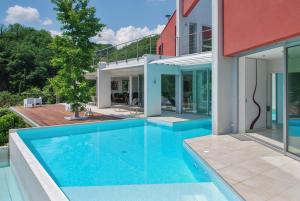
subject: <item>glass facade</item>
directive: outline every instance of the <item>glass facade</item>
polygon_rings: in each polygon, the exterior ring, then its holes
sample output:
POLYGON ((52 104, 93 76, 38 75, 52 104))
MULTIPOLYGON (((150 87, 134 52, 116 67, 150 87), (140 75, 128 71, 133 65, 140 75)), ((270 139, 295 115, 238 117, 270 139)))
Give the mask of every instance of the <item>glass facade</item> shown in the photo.
POLYGON ((174 111, 176 110, 176 91, 175 93, 176 86, 175 75, 162 75, 161 80, 161 84, 162 100, 161 102, 163 110, 174 111))
POLYGON ((182 108, 183 112, 188 112, 206 115, 210 115, 211 113, 211 70, 209 69, 204 69, 206 70, 202 70, 183 72, 182 77, 183 75, 183 84, 182 82, 183 88, 183 98, 182 102, 183 104, 182 108))
POLYGON ((300 46, 295 46, 291 47, 288 47, 286 51, 287 77, 287 151, 296 155, 300 157, 300 46))

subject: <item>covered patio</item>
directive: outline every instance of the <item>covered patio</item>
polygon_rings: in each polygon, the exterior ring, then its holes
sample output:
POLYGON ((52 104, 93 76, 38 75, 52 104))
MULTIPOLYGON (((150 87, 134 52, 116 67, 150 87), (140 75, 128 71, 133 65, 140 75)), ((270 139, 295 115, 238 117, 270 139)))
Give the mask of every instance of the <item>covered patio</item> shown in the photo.
POLYGON ((106 64, 100 64, 100 67, 97 72, 97 94, 98 100, 97 105, 100 109, 112 107, 114 106, 118 107, 126 106, 130 107, 131 106, 143 108, 144 103, 143 99, 144 95, 144 62, 141 61, 124 65, 116 65, 107 67, 106 64))

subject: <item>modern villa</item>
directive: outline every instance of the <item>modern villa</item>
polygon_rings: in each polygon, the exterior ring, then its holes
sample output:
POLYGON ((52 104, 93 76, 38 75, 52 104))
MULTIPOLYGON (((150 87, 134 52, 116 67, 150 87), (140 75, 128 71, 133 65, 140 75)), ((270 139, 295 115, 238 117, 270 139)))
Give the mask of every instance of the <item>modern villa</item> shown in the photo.
POLYGON ((284 8, 292 13, 296 13, 297 6, 292 3, 280 2, 272 3, 267 16, 261 11, 271 3, 256 1, 252 2, 196 0, 176 0, 177 9, 169 19, 157 42, 156 55, 145 55, 137 59, 108 63, 100 63, 100 67, 97 73, 98 108, 111 107, 114 95, 127 91, 129 99, 126 103, 132 105, 134 99, 136 104, 144 108, 144 115, 148 117, 161 115, 164 110, 170 110, 179 114, 189 113, 212 117, 213 134, 246 133, 251 137, 257 138, 282 150, 288 154, 298 155, 299 146, 297 144, 293 127, 299 114, 299 99, 297 83, 297 41, 300 29, 297 25, 290 27, 289 24, 297 21, 298 16, 285 16, 284 8), (164 89, 171 86, 172 90, 165 96, 164 89), (123 92, 121 84, 125 82, 128 86, 123 92), (273 12, 278 20, 273 21, 273 12), (167 87, 165 79, 169 81, 167 87), (117 87, 116 91, 113 87, 117 87))
POLYGON ((97 87, 98 101, 97 106, 100 108, 110 107, 115 101, 115 97, 121 94, 128 93, 129 101, 118 102, 131 105, 134 103, 144 108, 145 117, 161 115, 163 109, 181 113, 185 112, 202 114, 207 116, 211 115, 211 64, 212 60, 211 45, 211 26, 212 22, 211 11, 211 0, 193 1, 186 1, 176 0, 177 9, 169 19, 156 44, 156 54, 147 54, 133 59, 107 63, 101 62, 97 75, 97 87), (163 93, 166 88, 171 88, 167 93, 163 93), (126 84, 125 91, 122 86, 126 84))
POLYGON ((13 130, 10 134, 10 165, 24 195, 26 201, 186 201, 299 201, 300 180, 300 2, 296 0, 176 0, 176 9, 172 15, 167 15, 168 20, 164 29, 159 36, 151 36, 104 49, 96 53, 101 56, 95 73, 97 91, 94 112, 110 109, 117 113, 122 113, 121 109, 140 111, 141 116, 128 116, 124 119, 112 118, 105 122, 95 122, 13 130), (135 58, 127 58, 128 52, 123 51, 119 60, 117 55, 111 55, 111 49, 119 50, 132 44, 136 45, 135 58), (146 53, 140 54, 139 43, 149 42, 146 53), (171 116, 177 116, 179 120, 167 119, 171 116), (155 37, 156 44, 152 44, 155 37))

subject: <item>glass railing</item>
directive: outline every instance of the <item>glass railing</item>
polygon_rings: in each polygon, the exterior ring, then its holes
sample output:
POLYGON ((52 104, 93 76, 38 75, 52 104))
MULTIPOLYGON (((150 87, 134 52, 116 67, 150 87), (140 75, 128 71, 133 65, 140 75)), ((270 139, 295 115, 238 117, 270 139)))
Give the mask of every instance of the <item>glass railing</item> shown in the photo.
POLYGON ((138 59, 147 54, 159 55, 176 56, 174 55, 180 56, 184 55, 204 52, 211 51, 212 47, 212 33, 211 29, 207 29, 200 32, 194 33, 179 37, 166 36, 162 35, 151 35, 141 38, 124 43, 96 50, 95 63, 102 62, 106 63, 107 65, 112 64, 117 64, 123 62, 127 62, 133 59, 138 59))
POLYGON ((125 62, 132 59, 138 59, 142 57, 143 55, 148 54, 156 54, 156 44, 158 37, 158 35, 150 35, 145 37, 134 40, 124 43, 102 49, 97 50, 96 53, 96 62, 104 62, 108 64, 112 63, 125 62))

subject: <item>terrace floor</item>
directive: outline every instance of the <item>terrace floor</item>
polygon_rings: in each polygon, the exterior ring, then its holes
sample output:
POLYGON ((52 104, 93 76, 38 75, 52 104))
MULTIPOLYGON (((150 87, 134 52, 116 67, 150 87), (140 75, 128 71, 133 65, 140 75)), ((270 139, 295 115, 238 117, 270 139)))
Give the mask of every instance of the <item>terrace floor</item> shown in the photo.
POLYGON ((300 162, 286 156, 279 152, 273 150, 254 141, 243 135, 223 135, 219 136, 213 135, 186 140, 185 142, 219 174, 228 183, 247 201, 300 201, 300 162))
MULTIPOLYGON (((120 119, 120 118, 103 114, 92 111, 94 116, 88 119, 84 120, 72 120, 72 121, 64 119, 64 117, 73 115, 71 114, 73 113, 65 111, 65 106, 62 104, 55 104, 53 105, 43 105, 38 107, 30 108, 24 108, 23 106, 19 106, 12 108, 13 110, 26 119, 29 123, 34 125, 35 126, 49 126, 65 124, 85 123, 88 122, 96 122, 108 120, 113 120, 120 119)), ((83 115, 83 113, 80 114, 83 115)))

